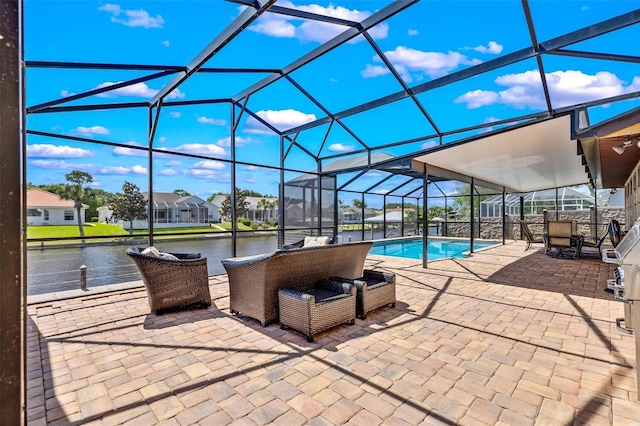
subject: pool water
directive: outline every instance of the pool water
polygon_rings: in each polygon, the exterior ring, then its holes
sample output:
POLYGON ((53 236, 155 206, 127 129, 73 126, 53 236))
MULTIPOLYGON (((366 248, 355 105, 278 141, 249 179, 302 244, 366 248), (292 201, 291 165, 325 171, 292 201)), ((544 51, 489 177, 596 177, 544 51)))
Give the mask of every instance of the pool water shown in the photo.
MULTIPOLYGON (((422 259, 422 250, 423 238, 416 238, 414 239, 409 239, 390 241, 376 242, 368 253, 372 254, 415 259, 422 259)), ((428 260, 433 260, 445 258, 460 258, 465 257, 463 253, 470 251, 470 240, 428 239, 428 260)), ((474 248, 475 250, 497 244, 495 241, 474 241, 474 248)))

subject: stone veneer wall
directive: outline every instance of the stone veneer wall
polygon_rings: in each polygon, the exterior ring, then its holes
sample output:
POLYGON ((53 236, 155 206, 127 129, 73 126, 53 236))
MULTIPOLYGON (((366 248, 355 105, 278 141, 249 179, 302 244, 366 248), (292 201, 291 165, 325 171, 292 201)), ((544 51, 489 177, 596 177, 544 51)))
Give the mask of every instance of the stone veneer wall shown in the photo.
MULTIPOLYGON (((577 222, 578 230, 578 234, 590 236, 597 234, 600 237, 606 230, 607 224, 611 219, 615 219, 619 221, 623 230, 626 230, 624 208, 620 207, 600 207, 598 210, 598 229, 591 225, 593 210, 560 211, 558 217, 561 220, 573 220, 577 222)), ((475 236, 484 239, 502 239, 502 218, 480 218, 480 233, 475 236)), ((451 237, 458 237, 469 238, 470 234, 470 224, 467 222, 446 222, 447 231, 444 235, 451 237)), ((507 216, 507 226, 505 239, 520 239, 520 220, 519 216, 507 216)), ((540 214, 535 215, 525 215, 525 219, 529 225, 530 230, 535 234, 542 234, 544 231, 544 216, 540 214)), ((556 220, 555 212, 548 212, 548 220, 556 220)))

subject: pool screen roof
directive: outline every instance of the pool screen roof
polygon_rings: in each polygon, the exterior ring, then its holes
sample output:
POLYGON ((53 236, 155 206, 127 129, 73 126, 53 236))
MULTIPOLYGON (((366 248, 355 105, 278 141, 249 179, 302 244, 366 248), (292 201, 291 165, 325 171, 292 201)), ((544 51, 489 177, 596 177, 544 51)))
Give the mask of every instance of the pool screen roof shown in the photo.
MULTIPOLYGON (((419 180, 426 164, 430 179, 437 180, 462 175, 518 192, 589 183, 597 187, 617 187, 627 169, 611 180, 603 170, 618 166, 610 146, 599 150, 598 126, 625 114, 638 123, 640 88, 640 10, 635 2, 544 2, 348 1, 308 3, 268 0, 220 2, 143 2, 149 26, 143 29, 125 18, 134 6, 95 6, 82 2, 83 25, 97 28, 80 37, 74 25, 56 25, 67 17, 58 2, 25 2, 25 30, 27 175, 36 185, 48 179, 64 181, 63 174, 77 167, 102 174, 106 190, 118 191, 123 172, 142 188, 149 185, 146 169, 152 170, 154 190, 169 191, 201 181, 210 193, 227 192, 231 180, 238 186, 249 185, 261 193, 273 193, 259 186, 268 180, 252 172, 258 165, 262 174, 281 168, 288 170, 283 182, 308 173, 353 174, 337 183, 338 188, 349 189, 352 178, 372 181, 358 186, 382 193, 394 188, 414 192, 414 186, 388 176, 419 180), (182 169, 173 170, 159 160, 173 154, 182 169), (87 151, 84 158, 68 154, 78 147, 87 151), (149 166, 139 162, 147 155, 149 166)), ((611 144, 639 136, 637 126, 629 125, 611 144)), ((640 149, 626 149, 625 164, 634 165, 640 158, 640 149)))

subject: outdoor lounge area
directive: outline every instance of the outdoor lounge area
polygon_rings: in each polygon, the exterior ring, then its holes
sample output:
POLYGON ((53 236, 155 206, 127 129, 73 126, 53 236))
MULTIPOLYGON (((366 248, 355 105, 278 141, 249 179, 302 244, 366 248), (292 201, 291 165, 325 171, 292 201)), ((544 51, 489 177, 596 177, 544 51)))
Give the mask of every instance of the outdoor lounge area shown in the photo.
POLYGON ((616 330, 615 321, 624 308, 603 291, 613 267, 593 258, 562 261, 546 256, 541 246, 524 251, 524 240, 484 250, 467 259, 437 261, 425 271, 419 261, 369 255, 364 267, 397 275, 397 306, 378 309, 351 325, 342 325, 317 335, 315 343, 308 343, 301 333, 231 315, 226 275, 210 277, 212 307, 151 315, 143 288, 51 301, 32 299, 29 304, 27 417, 29 425, 110 424, 199 424, 203 425, 248 424, 442 424, 451 425, 510 424, 562 424, 617 425, 638 423, 638 403, 633 370, 634 354, 633 336, 616 330))
POLYGON ((276 0, 78 2, 0 0, 0 350, 0 422, 2 426, 149 425, 640 425, 640 112, 640 8, 635 0, 563 2, 540 1, 276 0), (47 194, 46 200, 30 200, 33 193, 47 194))

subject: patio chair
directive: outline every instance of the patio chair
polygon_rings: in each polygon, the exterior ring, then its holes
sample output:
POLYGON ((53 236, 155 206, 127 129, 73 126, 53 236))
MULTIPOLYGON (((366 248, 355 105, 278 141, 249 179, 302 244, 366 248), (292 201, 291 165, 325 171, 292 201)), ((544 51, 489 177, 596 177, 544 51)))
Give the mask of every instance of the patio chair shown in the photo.
POLYGON ((580 244, 578 244, 578 237, 573 234, 574 225, 572 220, 550 220, 547 224, 547 233, 545 238, 546 254, 551 254, 554 248, 556 251, 556 257, 566 257, 565 251, 576 248, 571 257, 575 257, 580 250, 580 244))
POLYGON ((619 244, 622 238, 622 235, 620 223, 615 219, 611 219, 609 223, 608 230, 608 234, 610 238, 611 243, 614 248, 619 244))
POLYGON ((134 246, 127 248, 126 253, 134 262, 141 276, 147 291, 148 301, 151 311, 156 314, 164 310, 197 305, 205 308, 211 306, 211 297, 208 282, 207 258, 202 258, 200 254, 162 253, 150 248, 143 250, 134 246))
MULTIPOLYGON (((608 233, 604 233, 597 241, 595 241, 588 239, 584 239, 581 246, 581 250, 578 254, 579 257, 586 253, 583 252, 585 248, 596 249, 599 257, 602 257, 602 251, 601 247, 608 235, 608 233)), ((588 254, 590 250, 587 250, 588 254)))
POLYGON ((527 243, 525 250, 526 251, 531 247, 533 243, 544 243, 544 240, 542 236, 536 236, 529 230, 528 224, 525 220, 521 220, 522 234, 524 236, 527 243))

